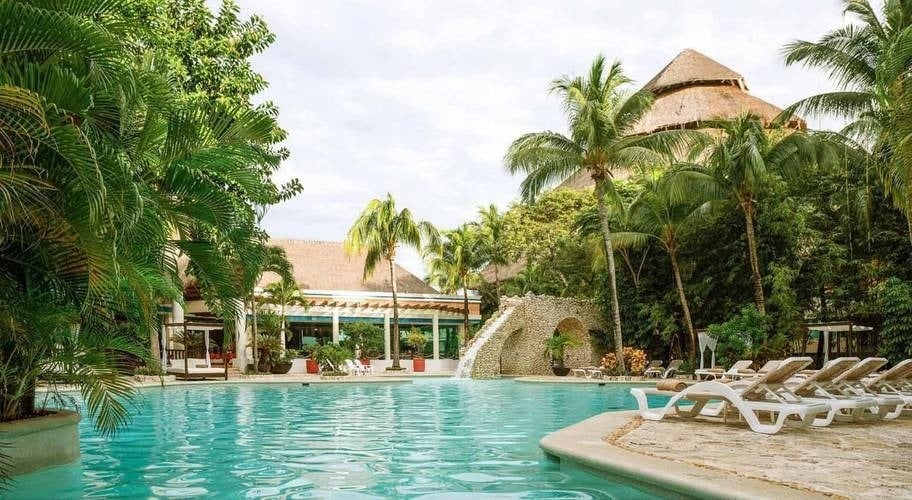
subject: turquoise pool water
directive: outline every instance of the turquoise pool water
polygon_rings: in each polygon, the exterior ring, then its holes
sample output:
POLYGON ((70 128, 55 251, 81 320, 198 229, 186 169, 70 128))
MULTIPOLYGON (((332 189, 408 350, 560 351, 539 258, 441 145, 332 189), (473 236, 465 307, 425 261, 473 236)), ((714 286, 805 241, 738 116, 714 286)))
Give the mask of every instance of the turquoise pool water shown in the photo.
POLYGON ((464 381, 438 379, 402 384, 314 385, 207 385, 144 389, 132 425, 112 439, 98 437, 86 420, 81 425, 81 462, 18 478, 4 497, 28 499, 98 497, 137 498, 159 497, 258 498, 413 498, 436 499, 467 498, 654 498, 650 493, 578 470, 564 470, 544 456, 537 443, 545 434, 608 410, 631 409, 635 404, 626 386, 536 385, 508 381, 464 381))

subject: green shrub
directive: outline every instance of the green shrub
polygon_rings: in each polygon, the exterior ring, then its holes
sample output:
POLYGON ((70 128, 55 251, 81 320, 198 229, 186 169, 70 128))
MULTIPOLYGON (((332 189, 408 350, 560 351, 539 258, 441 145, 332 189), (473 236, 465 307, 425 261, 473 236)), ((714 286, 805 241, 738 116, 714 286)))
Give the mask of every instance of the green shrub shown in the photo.
POLYGON ((721 324, 713 324, 708 327, 708 333, 717 340, 715 355, 717 365, 729 367, 738 359, 757 359, 761 352, 763 343, 767 339, 770 326, 769 317, 762 315, 752 304, 742 308, 739 314, 721 324))
POLYGON ((346 338, 340 342, 340 345, 352 351, 358 353, 359 357, 371 359, 379 357, 383 350, 383 346, 384 332, 382 328, 374 324, 363 321, 345 324, 343 330, 346 338))
POLYGON ((315 360, 321 365, 327 361, 329 361, 337 369, 341 369, 346 359, 352 359, 353 355, 351 351, 337 344, 326 344, 326 345, 315 347, 312 354, 315 360))
POLYGON ((893 277, 880 284, 875 290, 880 308, 884 317, 881 327, 879 353, 893 363, 912 357, 912 283, 893 277))
POLYGON ((427 337, 422 333, 420 329, 416 327, 412 327, 409 331, 406 340, 406 344, 414 350, 414 357, 422 357, 424 349, 428 341, 427 337))

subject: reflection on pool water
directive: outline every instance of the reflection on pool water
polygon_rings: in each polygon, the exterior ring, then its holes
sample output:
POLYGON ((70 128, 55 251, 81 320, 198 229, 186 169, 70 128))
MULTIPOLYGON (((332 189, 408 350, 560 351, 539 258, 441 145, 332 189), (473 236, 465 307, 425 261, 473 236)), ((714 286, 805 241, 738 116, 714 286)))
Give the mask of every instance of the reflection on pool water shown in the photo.
POLYGON ((491 381, 427 379, 408 384, 272 385, 207 385, 144 389, 133 424, 112 439, 99 437, 85 418, 81 425, 81 462, 19 477, 4 496, 14 498, 142 497, 399 498, 564 498, 651 498, 652 494, 581 471, 564 468, 544 456, 537 443, 545 434, 605 411, 634 408, 628 385, 528 385, 507 380, 491 381))

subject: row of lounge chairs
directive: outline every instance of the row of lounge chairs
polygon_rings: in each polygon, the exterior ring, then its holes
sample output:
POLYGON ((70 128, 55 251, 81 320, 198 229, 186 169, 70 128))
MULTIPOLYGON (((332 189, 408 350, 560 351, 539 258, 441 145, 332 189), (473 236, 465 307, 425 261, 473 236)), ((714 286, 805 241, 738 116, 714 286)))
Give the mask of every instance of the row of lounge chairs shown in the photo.
POLYGON ((322 369, 334 372, 343 372, 352 375, 374 375, 373 366, 364 364, 359 360, 345 359, 342 366, 337 368, 330 360, 324 360, 323 364, 326 365, 322 369))
POLYGON ((632 388, 631 392, 637 401, 641 417, 650 420, 660 420, 670 413, 685 418, 693 418, 698 416, 723 417, 724 421, 732 411, 745 421, 754 432, 773 434, 780 431, 788 419, 798 419, 803 425, 826 426, 836 421, 853 421, 891 419, 899 417, 907 406, 912 409, 912 359, 904 361, 881 373, 875 373, 888 362, 883 358, 868 358, 844 357, 831 360, 818 371, 804 371, 813 361, 808 357, 793 357, 764 367, 754 374, 745 373, 746 367, 730 369, 716 379, 696 383, 678 392, 656 389, 632 388), (664 407, 655 409, 648 408, 648 395, 663 395, 671 397, 664 407), (768 414, 770 423, 760 421, 768 414))
MULTIPOLYGON (((667 368, 663 367, 663 362, 659 360, 654 360, 649 363, 644 372, 644 377, 665 379, 675 377, 683 363, 683 360, 672 360, 667 368)), ((596 378, 602 378, 608 373, 605 369, 595 366, 588 366, 586 367, 572 369, 570 373, 575 377, 596 378)))

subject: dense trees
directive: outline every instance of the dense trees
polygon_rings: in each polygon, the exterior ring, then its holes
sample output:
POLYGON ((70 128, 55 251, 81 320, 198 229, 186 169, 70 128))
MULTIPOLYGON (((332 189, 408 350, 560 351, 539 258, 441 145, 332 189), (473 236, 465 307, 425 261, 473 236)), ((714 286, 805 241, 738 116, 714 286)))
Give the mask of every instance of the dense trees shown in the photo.
POLYGON ((193 99, 177 81, 171 53, 152 40, 141 45, 147 26, 137 12, 138 3, 88 1, 75 3, 0 1, 0 169, 0 347, 2 419, 18 418, 32 414, 35 384, 40 377, 79 385, 98 428, 110 432, 126 421, 130 386, 120 377, 125 353, 142 358, 149 357, 148 340, 158 328, 158 303, 181 299, 184 278, 197 280, 206 301, 230 323, 237 319, 251 272, 247 268, 265 253, 265 234, 257 225, 264 208, 296 193, 297 183, 280 188, 271 179, 285 153, 275 148, 282 135, 273 110, 253 108, 241 94, 232 99, 193 99))

